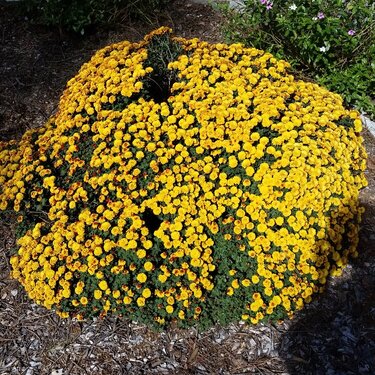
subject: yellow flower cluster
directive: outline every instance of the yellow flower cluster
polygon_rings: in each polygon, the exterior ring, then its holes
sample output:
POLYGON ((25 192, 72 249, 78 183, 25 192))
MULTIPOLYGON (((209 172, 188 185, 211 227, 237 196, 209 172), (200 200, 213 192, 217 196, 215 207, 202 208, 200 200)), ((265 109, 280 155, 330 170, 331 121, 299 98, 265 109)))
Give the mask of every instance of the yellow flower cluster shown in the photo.
POLYGON ((55 308, 62 317, 103 315, 110 311, 142 321, 162 323, 174 320, 189 326, 199 320, 214 321, 248 320, 253 323, 290 316, 323 287, 329 275, 338 275, 351 256, 357 256, 358 226, 362 211, 358 202, 358 190, 367 184, 364 175, 366 156, 360 135, 361 123, 358 113, 344 108, 340 97, 314 84, 296 80, 288 71, 289 65, 267 53, 239 45, 210 44, 194 39, 171 38, 169 29, 162 28, 146 36, 141 43, 117 43, 98 51, 68 84, 60 102, 58 113, 42 129, 28 130, 20 142, 0 143, 0 210, 13 210, 19 213, 20 236, 18 253, 11 258, 12 276, 21 282, 32 299, 48 308, 55 308), (151 42, 166 36, 181 46, 183 52, 166 67, 178 77, 171 85, 168 99, 160 102, 146 86, 155 69, 149 60, 151 42))

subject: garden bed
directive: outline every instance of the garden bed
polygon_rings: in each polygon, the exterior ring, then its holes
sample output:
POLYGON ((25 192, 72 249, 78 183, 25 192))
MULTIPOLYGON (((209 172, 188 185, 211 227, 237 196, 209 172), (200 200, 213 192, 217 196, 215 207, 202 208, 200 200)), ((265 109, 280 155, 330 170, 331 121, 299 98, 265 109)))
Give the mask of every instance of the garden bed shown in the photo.
MULTIPOLYGON (((16 281, 9 280, 9 267, 6 259, 13 244, 12 227, 3 223, 1 236, 0 317, 0 344, 4 349, 0 356, 0 372, 6 374, 26 372, 30 374, 51 374, 53 370, 63 369, 63 374, 102 373, 130 373, 228 374, 253 373, 273 374, 277 372, 288 374, 330 372, 348 374, 368 374, 374 371, 373 367, 375 308, 374 304, 375 206, 375 142, 370 133, 364 130, 365 146, 369 155, 367 175, 369 186, 361 193, 361 200, 366 209, 362 226, 358 259, 346 269, 343 276, 330 280, 327 292, 293 320, 277 326, 246 327, 240 324, 225 328, 217 327, 200 334, 193 329, 183 331, 172 328, 162 334, 153 333, 143 326, 113 318, 87 323, 63 321, 44 309, 30 303, 16 281)), ((0 116, 0 136, 5 139, 19 137, 28 127, 42 126, 54 111, 66 81, 75 74, 79 66, 99 47, 121 40, 138 40, 155 25, 133 24, 91 34, 87 39, 77 39, 53 33, 43 28, 30 26, 23 20, 15 18, 10 9, 3 7, 0 12, 3 50, 1 70, 2 86, 0 116)), ((174 2, 160 17, 159 23, 168 24, 181 36, 196 37, 210 41, 221 41, 218 29, 220 18, 206 7, 181 2, 174 2), (211 15, 207 23, 207 11, 211 15)))

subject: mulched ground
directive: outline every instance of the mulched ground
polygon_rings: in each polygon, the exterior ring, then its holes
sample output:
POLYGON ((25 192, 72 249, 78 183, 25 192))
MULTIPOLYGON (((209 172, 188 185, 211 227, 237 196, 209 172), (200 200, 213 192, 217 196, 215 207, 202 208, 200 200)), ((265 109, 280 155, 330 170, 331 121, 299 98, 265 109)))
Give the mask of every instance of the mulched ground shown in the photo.
MULTIPOLYGON (((172 329, 158 335, 138 324, 113 318, 81 323, 60 319, 53 313, 31 303, 17 282, 9 278, 9 255, 14 245, 12 223, 2 222, 0 229, 0 375, 17 374, 35 375, 114 374, 310 374, 354 375, 375 374, 375 140, 369 132, 364 131, 365 146, 369 155, 367 176, 370 184, 361 194, 361 201, 366 208, 360 236, 360 256, 347 267, 342 277, 330 280, 326 293, 318 297, 292 320, 278 326, 264 325, 249 327, 239 324, 226 327, 216 327, 206 332, 200 333, 193 329, 183 331, 172 329)), ((174 2, 163 12, 153 15, 152 24, 124 20, 107 29, 96 30, 82 38, 30 24, 21 16, 17 15, 12 6, 0 1, 0 140, 19 138, 26 129, 43 125, 56 110, 59 98, 68 79, 74 76, 82 64, 90 58, 94 51, 108 44, 122 40, 138 41, 144 34, 161 25, 170 25, 178 36, 197 37, 212 42, 224 41, 219 29, 221 17, 209 7, 179 0, 174 2)))

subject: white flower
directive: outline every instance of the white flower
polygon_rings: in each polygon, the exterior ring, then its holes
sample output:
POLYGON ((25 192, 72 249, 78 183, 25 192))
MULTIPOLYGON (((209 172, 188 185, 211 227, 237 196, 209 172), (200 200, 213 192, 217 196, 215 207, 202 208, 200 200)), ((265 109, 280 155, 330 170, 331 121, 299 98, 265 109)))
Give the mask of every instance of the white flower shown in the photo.
POLYGON ((289 5, 289 9, 292 10, 296 10, 297 8, 296 4, 293 3, 290 7, 289 5))
POLYGON ((322 52, 325 52, 329 49, 327 47, 323 46, 322 48, 321 46, 319 50, 322 52))

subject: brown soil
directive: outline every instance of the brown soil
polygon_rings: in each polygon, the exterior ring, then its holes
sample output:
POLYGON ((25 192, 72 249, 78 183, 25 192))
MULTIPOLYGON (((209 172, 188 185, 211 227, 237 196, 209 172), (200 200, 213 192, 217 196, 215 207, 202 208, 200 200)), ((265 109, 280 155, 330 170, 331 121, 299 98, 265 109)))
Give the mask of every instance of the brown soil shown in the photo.
MULTIPOLYGON (((361 200, 366 209, 362 225, 359 249, 360 256, 347 267, 342 277, 330 280, 325 294, 317 298, 291 321, 286 321, 281 326, 263 325, 249 328, 240 324, 215 328, 200 334, 193 329, 181 331, 172 328, 160 334, 153 333, 143 326, 113 318, 83 323, 59 319, 55 314, 37 306, 29 301, 17 282, 9 278, 9 256, 15 243, 11 223, 2 222, 0 229, 0 374, 54 375, 79 374, 289 374, 332 374, 334 375, 375 374, 375 141, 373 137, 366 129, 363 134, 369 157, 367 175, 370 184, 361 194, 361 200)), ((19 138, 27 128, 42 126, 55 110, 66 82, 75 75, 81 65, 100 47, 122 40, 140 40, 144 34, 161 25, 170 25, 178 36, 197 37, 212 42, 224 41, 220 31, 221 16, 207 6, 176 0, 166 10, 153 16, 152 23, 124 21, 106 29, 95 30, 83 37, 60 33, 41 26, 32 25, 16 13, 12 5, 0 3, 0 140, 19 138)))

